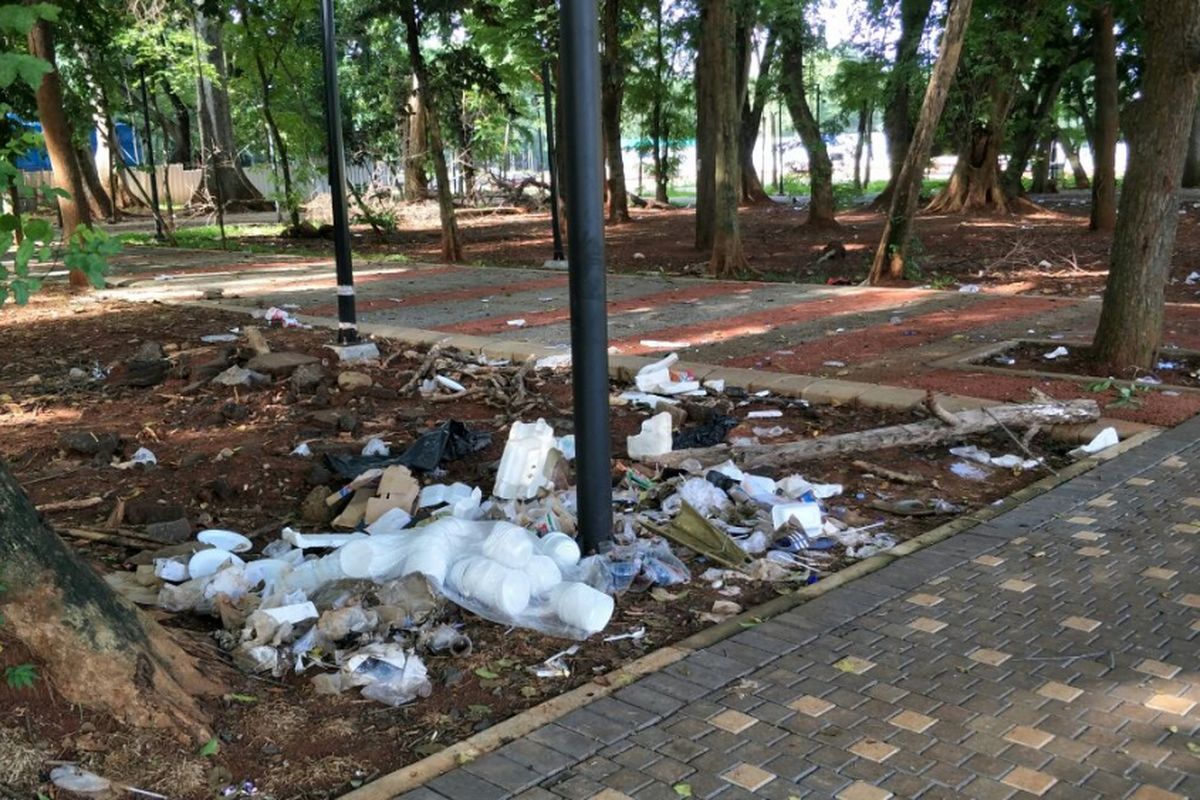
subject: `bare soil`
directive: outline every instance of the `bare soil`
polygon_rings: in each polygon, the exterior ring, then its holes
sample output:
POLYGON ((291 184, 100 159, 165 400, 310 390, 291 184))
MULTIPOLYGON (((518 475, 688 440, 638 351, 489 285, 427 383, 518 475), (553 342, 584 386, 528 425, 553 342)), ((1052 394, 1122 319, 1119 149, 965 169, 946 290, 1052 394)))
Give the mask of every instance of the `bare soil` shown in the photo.
MULTIPOLYGON (((921 215, 915 224, 914 273, 908 283, 974 284, 1016 292, 1084 297, 1101 294, 1106 280, 1111 234, 1089 231, 1087 192, 1068 192, 1045 199, 1039 212, 1021 215, 921 215)), ((800 283, 859 283, 865 278, 884 223, 882 213, 860 208, 839 212, 840 229, 808 228, 804 207, 774 203, 741 208, 738 216, 749 265, 761 278, 800 283), (845 255, 822 259, 830 242, 841 242, 845 255)), ((703 275, 707 268, 707 255, 694 249, 694 210, 686 208, 663 210, 633 208, 630 223, 609 225, 606 230, 606 255, 612 271, 703 275)), ((537 266, 553 255, 548 212, 496 213, 473 209, 459 220, 466 259, 472 263, 517 266, 537 266)), ((382 239, 365 227, 356 228, 356 252, 401 254, 417 260, 438 261, 440 231, 435 214, 414 214, 401 230, 382 239)), ((1186 278, 1200 263, 1200 204, 1182 204, 1167 301, 1196 303, 1200 298, 1200 286, 1184 284, 1186 278)), ((293 252, 328 252, 329 243, 255 235, 241 241, 293 252)))
MULTIPOLYGON (((1096 375, 1095 366, 1086 347, 1067 345, 1068 354, 1047 360, 1046 354, 1055 350, 1056 345, 1039 342, 1021 342, 1017 346, 989 357, 984 363, 1004 369, 1029 370, 1051 373, 1079 375, 1096 375)), ((1200 354, 1188 351, 1177 351, 1164 349, 1159 354, 1153 370, 1114 377, 1139 383, 1147 391, 1151 391, 1158 385, 1200 388, 1200 354)))
MULTIPOLYGON (((197 529, 215 526, 243 531, 261 545, 297 519, 300 502, 315 483, 337 484, 311 460, 289 455, 298 441, 309 440, 315 449, 356 452, 370 435, 382 436, 396 448, 451 417, 494 434, 490 448, 447 466, 447 479, 489 487, 507 433, 508 411, 477 400, 439 404, 399 391, 423 357, 386 340, 378 342, 390 366, 366 368, 376 386, 357 395, 336 390, 328 330, 266 330, 272 350, 293 350, 324 358, 329 378, 315 394, 294 392, 285 378, 257 391, 190 385, 200 367, 234 345, 204 345, 199 337, 248 325, 249 317, 218 311, 149 304, 105 303, 47 290, 26 308, 3 307, 0 324, 5 360, 0 369, 0 451, 37 504, 98 497, 95 507, 47 514, 54 527, 106 530, 118 502, 126 507, 117 529, 146 532, 130 515, 175 505, 197 529), (119 435, 118 459, 146 446, 159 458, 157 468, 123 470, 63 448, 61 434, 82 431, 119 435), (173 365, 162 383, 146 388, 120 384, 129 371, 123 363, 148 340, 164 345, 173 365), (356 419, 351 430, 339 432, 312 420, 312 412, 332 409, 356 419), (105 381, 71 379, 72 367, 89 372, 97 366, 111 373, 105 381)), ((608 632, 619 633, 644 625, 645 639, 605 643, 594 637, 570 661, 570 678, 539 679, 526 669, 570 644, 528 631, 510 631, 452 609, 449 618, 462 621, 476 648, 470 657, 427 657, 434 695, 396 710, 349 693, 335 697, 314 695, 307 674, 278 681, 240 674, 213 641, 216 620, 151 611, 229 692, 205 702, 221 741, 218 754, 202 758, 195 745, 152 732, 125 729, 106 718, 66 704, 44 676, 32 689, 0 691, 0 784, 18 792, 55 792, 45 781, 48 760, 71 760, 114 780, 181 798, 201 798, 248 780, 266 798, 327 798, 413 761, 574 686, 598 679, 616 666, 706 627, 701 617, 722 595, 695 580, 668 603, 644 594, 623 595, 608 632), (500 677, 484 680, 474 672, 483 667, 500 677)), ((857 470, 845 458, 806 465, 802 472, 813 481, 844 483, 845 494, 829 502, 831 513, 858 525, 884 519, 888 530, 904 540, 945 521, 950 517, 894 517, 869 507, 874 499, 946 499, 971 511, 1004 497, 1043 473, 994 471, 986 482, 951 475, 944 447, 868 453, 869 460, 922 477, 919 485, 893 484, 857 470)), ((780 425, 792 431, 777 441, 874 427, 912 419, 914 415, 849 406, 808 408, 767 397, 733 409, 739 419, 752 409, 782 408, 781 419, 743 421, 729 436, 753 436, 752 428, 780 425)), ((570 385, 565 376, 542 372, 529 380, 534 405, 524 418, 543 416, 561 433, 570 432, 570 385)), ((140 550, 68 539, 102 572, 128 569, 140 550)), ((624 440, 648 414, 618 405, 612 412, 614 454, 624 454, 624 440)), ((26 662, 29 655, 0 628, 0 668, 26 662)), ((737 601, 748 608, 775 595, 774 586, 749 583, 737 601)), ((1003 435, 969 441, 993 452, 1011 451, 1003 435)), ((1034 446, 1060 464, 1061 450, 1038 439, 1034 446)), ((693 554, 677 550, 696 574, 707 566, 693 554)), ((622 480, 625 465, 617 463, 613 480, 622 480)))

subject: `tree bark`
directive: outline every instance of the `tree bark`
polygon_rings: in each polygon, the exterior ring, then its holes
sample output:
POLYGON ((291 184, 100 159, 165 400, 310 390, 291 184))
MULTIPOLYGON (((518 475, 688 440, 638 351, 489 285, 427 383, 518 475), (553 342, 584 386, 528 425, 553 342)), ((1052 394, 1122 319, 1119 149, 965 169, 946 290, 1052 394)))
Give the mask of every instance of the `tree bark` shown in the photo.
POLYGON ((754 164, 753 154, 758 138, 769 91, 772 67, 776 48, 776 32, 772 29, 768 33, 754 86, 753 99, 748 93, 741 105, 741 118, 739 142, 741 181, 741 194, 743 202, 750 204, 774 202, 765 190, 754 164))
POLYGON ((733 54, 728 55, 729 65, 725 64, 722 54, 727 46, 732 47, 733 25, 730 21, 729 42, 718 41, 704 22, 716 8, 720 14, 732 14, 727 7, 727 0, 700 0, 700 31, 695 66, 697 174, 696 178, 695 247, 701 251, 712 251, 716 224, 716 165, 720 121, 715 110, 719 104, 717 97, 724 89, 719 83, 727 79, 731 84, 730 90, 736 93, 733 54))
POLYGON ((946 28, 941 39, 938 58, 927 86, 919 118, 911 143, 897 179, 880 243, 875 254, 868 280, 872 284, 903 279, 913 219, 917 210, 924 169, 928 161, 934 138, 958 64, 971 11, 972 0, 952 0, 947 16, 946 28))
POLYGON ((666 87, 666 61, 664 44, 662 4, 665 0, 657 0, 654 5, 655 13, 655 80, 651 114, 651 132, 654 165, 655 197, 656 201, 664 204, 669 203, 668 189, 667 126, 664 114, 666 87))
POLYGON ((1164 289, 1169 276, 1178 218, 1178 196, 1189 133, 1200 87, 1200 0, 1159 0, 1154 13, 1145 15, 1146 34, 1145 63, 1140 97, 1131 113, 1130 151, 1111 254, 1111 264, 1092 353, 1096 361, 1115 375, 1150 369, 1161 340, 1164 309, 1164 289))
POLYGON ((206 58, 215 76, 215 81, 201 70, 197 77, 204 169, 203 176, 195 197, 200 202, 210 201, 221 203, 223 211, 245 208, 258 208, 263 206, 262 195, 246 176, 239 163, 229 103, 225 57, 221 36, 222 22, 216 18, 209 18, 198 9, 194 18, 196 34, 207 50, 206 58))
POLYGON ((42 521, 3 460, 0 460, 0 564, 6 589, 0 596, 0 608, 6 632, 29 648, 41 673, 67 701, 110 715, 127 724, 172 730, 202 742, 211 736, 208 719, 196 703, 196 695, 219 694, 219 688, 197 671, 191 659, 172 641, 167 632, 118 595, 42 521))
POLYGON ((608 173, 608 219, 610 223, 629 222, 630 218, 621 144, 621 112, 624 90, 625 75, 621 49, 621 23, 622 7, 621 0, 603 0, 602 13, 601 94, 601 112, 608 173))
MULTIPOLYGON (((1023 194, 1022 176, 1031 156, 1040 151, 1035 147, 1053 133, 1054 127, 1054 115, 1065 72, 1065 62, 1071 58, 1054 57, 1044 60, 1025 95, 1022 105, 1022 112, 1017 115, 1019 126, 1015 134, 1010 158, 1003 177, 1005 188, 1010 194, 1017 195, 1023 194)), ((1067 50, 1066 55, 1071 56, 1071 52, 1067 50)))
POLYGON ((1096 115, 1093 154, 1094 162, 1090 227, 1094 230, 1113 230, 1116 224, 1117 201, 1116 196, 1115 153, 1119 129, 1119 105, 1113 6, 1108 2, 1094 9, 1092 16, 1094 30, 1095 94, 1096 115))
POLYGON ((114 211, 111 200, 102 183, 93 153, 86 147, 76 146, 76 159, 79 164, 90 204, 90 211, 93 218, 112 219, 114 211))
POLYGON ((403 0, 399 4, 400 15, 405 25, 409 59, 416 81, 424 114, 425 132, 434 166, 441 223, 441 248, 443 260, 452 263, 460 262, 463 258, 462 245, 457 225, 448 170, 438 117, 436 100, 420 44, 421 33, 420 20, 415 0, 403 0))
POLYGON ((1080 160, 1079 151, 1069 136, 1059 128, 1056 132, 1058 140, 1063 148, 1065 155, 1073 173, 1074 189, 1083 189, 1090 188, 1090 179, 1080 160))
POLYGON ((700 10, 700 36, 698 61, 704 65, 706 91, 701 96, 705 103, 697 108, 698 117, 711 120, 709 148, 712 178, 711 196, 712 208, 710 273, 715 277, 727 277, 739 274, 748 266, 742 247, 738 222, 739 173, 738 134, 740 105, 738 101, 735 46, 735 14, 731 0, 702 0, 700 10))
POLYGON ((864 146, 869 135, 870 103, 864 102, 860 107, 858 113, 857 137, 854 154, 854 187, 857 192, 863 191, 865 184, 862 178, 862 161, 864 150, 864 146))
POLYGON ((425 167, 428 151, 425 120, 425 113, 418 81, 414 75, 413 86, 406 109, 407 133, 405 140, 404 173, 404 194, 406 201, 419 202, 428 198, 429 185, 425 167))
POLYGON ((883 126, 887 145, 890 167, 889 180, 883 191, 872 204, 874 208, 885 209, 889 207, 893 191, 913 136, 915 122, 912 107, 912 83, 920 68, 919 47, 932 5, 932 0, 900 0, 900 33, 896 43, 896 58, 888 77, 885 89, 887 100, 883 115, 883 126))
POLYGON ((191 117, 189 108, 164 79, 162 83, 163 89, 172 107, 175 117, 172 127, 172 148, 168 157, 168 163, 178 163, 187 168, 191 167, 195 162, 195 151, 192 138, 191 117))
POLYGON ((1186 188, 1195 188, 1200 187, 1200 103, 1197 107, 1193 115, 1184 166, 1182 181, 1182 186, 1186 188))
POLYGON ((786 102, 795 127, 808 154, 810 187, 810 196, 807 224, 820 227, 839 227, 835 215, 836 208, 833 191, 832 164, 818 124, 806 99, 804 71, 805 38, 807 34, 802 19, 785 24, 781 36, 781 48, 783 76, 782 87, 786 102))
POLYGON ((1030 192, 1040 194, 1057 192, 1057 185, 1051 174, 1051 169, 1054 153, 1054 139, 1052 134, 1047 133, 1039 144, 1034 156, 1030 192))
MULTIPOLYGON (((62 85, 56 63, 53 28, 47 20, 39 19, 28 32, 29 53, 48 62, 52 69, 44 75, 36 94, 36 104, 45 146, 51 162, 54 187, 68 193, 68 197, 56 198, 62 223, 62 237, 65 242, 79 226, 90 227, 92 223, 91 209, 87 201, 82 171, 72 139, 72 131, 65 114, 62 85)), ((69 276, 70 287, 83 290, 90 285, 84 272, 72 269, 69 276)))

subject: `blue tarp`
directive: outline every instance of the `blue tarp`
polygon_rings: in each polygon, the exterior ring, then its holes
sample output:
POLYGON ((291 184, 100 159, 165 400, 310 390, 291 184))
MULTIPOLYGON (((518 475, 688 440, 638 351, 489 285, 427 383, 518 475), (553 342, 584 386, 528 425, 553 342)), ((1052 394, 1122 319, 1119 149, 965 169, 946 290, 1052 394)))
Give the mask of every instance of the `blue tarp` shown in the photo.
MULTIPOLYGON (((125 164, 141 165, 142 147, 136 142, 134 129, 129 124, 117 122, 118 140, 125 164)), ((52 169, 45 149, 38 148, 27 152, 16 159, 16 166, 20 169, 28 171, 39 171, 52 169)), ((42 129, 40 123, 21 119, 11 114, 10 119, 16 120, 32 131, 40 133, 42 129)), ((98 135, 97 131, 93 129, 89 138, 92 153, 96 152, 98 135)))

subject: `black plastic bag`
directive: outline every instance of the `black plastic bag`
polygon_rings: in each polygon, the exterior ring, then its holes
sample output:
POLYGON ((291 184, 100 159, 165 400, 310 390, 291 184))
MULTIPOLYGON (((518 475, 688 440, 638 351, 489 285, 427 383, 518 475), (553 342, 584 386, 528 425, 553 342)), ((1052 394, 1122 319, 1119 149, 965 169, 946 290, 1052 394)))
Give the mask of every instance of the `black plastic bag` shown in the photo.
POLYGON ((681 429, 673 434, 671 447, 675 450, 714 446, 724 442, 730 430, 738 425, 738 420, 720 413, 714 413, 704 424, 681 429))
POLYGON ((488 447, 492 439, 491 433, 473 431, 460 421, 449 420, 437 428, 420 436, 399 456, 371 456, 326 454, 325 459, 330 469, 343 479, 352 479, 368 469, 397 465, 403 465, 417 471, 430 472, 439 467, 442 463, 459 459, 488 447))

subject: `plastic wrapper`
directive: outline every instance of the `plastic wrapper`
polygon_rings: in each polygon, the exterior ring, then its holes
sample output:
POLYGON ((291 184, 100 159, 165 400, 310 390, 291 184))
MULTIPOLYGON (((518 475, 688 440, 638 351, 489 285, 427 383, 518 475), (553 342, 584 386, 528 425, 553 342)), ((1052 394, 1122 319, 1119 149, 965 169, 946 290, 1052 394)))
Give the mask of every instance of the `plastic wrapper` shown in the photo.
POLYGON ((691 426, 680 430, 674 433, 672 439, 673 449, 677 450, 715 446, 725 441, 729 432, 740 423, 737 419, 718 413, 713 413, 709 419, 701 425, 691 426))

